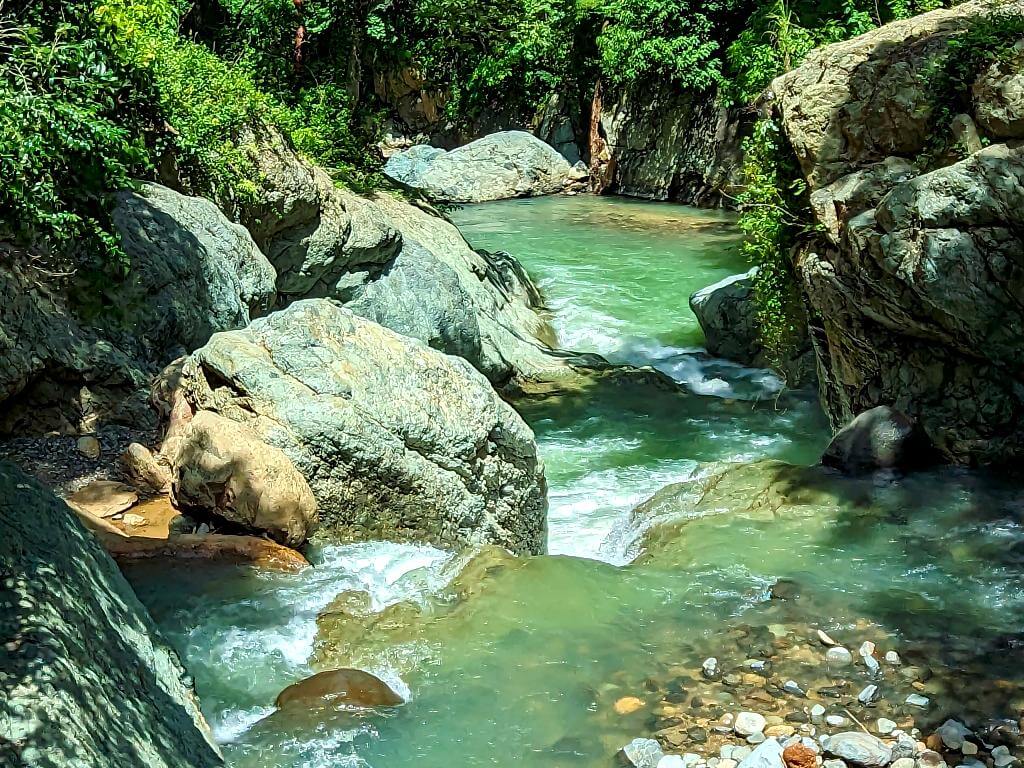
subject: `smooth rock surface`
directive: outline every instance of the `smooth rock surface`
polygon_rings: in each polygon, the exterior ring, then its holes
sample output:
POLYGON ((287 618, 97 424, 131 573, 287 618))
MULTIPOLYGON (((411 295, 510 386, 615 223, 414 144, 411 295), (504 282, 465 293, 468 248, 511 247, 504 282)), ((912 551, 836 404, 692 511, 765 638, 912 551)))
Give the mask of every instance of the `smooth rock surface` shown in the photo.
POLYGON ((448 152, 417 149, 411 158, 404 158, 405 153, 399 153, 388 160, 383 172, 397 181, 423 191, 435 201, 470 203, 517 197, 551 194, 562 190, 571 172, 571 166, 562 155, 533 135, 522 131, 506 131, 488 135, 448 152))
POLYGON ((259 436, 245 426, 210 411, 200 410, 190 421, 173 456, 169 457, 172 475, 171 495, 176 506, 198 519, 210 515, 258 533, 266 533, 274 540, 292 547, 302 546, 316 528, 318 522, 316 501, 308 484, 283 451, 262 441, 259 436))
POLYGON ((206 768, 222 764, 182 668, 114 563, 79 522, 74 513, 47 490, 9 464, 0 464, 0 605, 0 641, 4 648, 0 673, 0 764, 33 768, 64 766, 101 766, 105 768, 206 768))
POLYGON ((626 765, 635 768, 658 768, 658 764, 665 756, 658 742, 652 739, 636 738, 620 750, 619 755, 622 762, 626 765))
POLYGON ((828 753, 842 759, 848 763, 866 768, 882 768, 890 763, 892 759, 891 749, 878 739, 866 733, 858 731, 852 731, 831 735, 825 748, 828 753))
POLYGON ((517 553, 539 553, 545 548, 546 484, 532 431, 465 359, 445 355, 360 317, 329 300, 305 300, 256 321, 243 330, 216 335, 186 362, 180 389, 193 411, 210 410, 247 427, 269 445, 282 449, 306 479, 318 503, 322 530, 330 536, 424 540, 444 545, 495 543, 517 553))

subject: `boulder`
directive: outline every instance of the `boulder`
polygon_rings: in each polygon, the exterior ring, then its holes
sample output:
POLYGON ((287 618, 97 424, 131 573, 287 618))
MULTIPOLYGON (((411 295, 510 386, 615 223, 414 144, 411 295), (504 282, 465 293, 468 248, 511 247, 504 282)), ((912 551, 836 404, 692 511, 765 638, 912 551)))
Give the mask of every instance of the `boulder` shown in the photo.
POLYGON ((878 406, 860 414, 834 436, 822 457, 822 464, 853 474, 868 472, 879 469, 912 468, 926 464, 931 457, 929 446, 914 421, 905 415, 887 406, 878 406))
POLYGON ((210 201, 184 195, 148 182, 135 191, 119 192, 112 217, 129 260, 128 277, 103 289, 112 308, 102 312, 103 324, 94 324, 92 314, 70 300, 65 286, 42 279, 18 256, 6 259, 0 269, 0 433, 59 431, 66 433, 92 432, 102 422, 117 422, 139 427, 151 426, 152 416, 145 402, 148 377, 169 361, 176 349, 200 346, 213 332, 244 326, 251 317, 268 309, 275 297, 274 270, 244 229, 230 222, 210 201))
POLYGON ((287 687, 278 696, 274 704, 280 709, 295 707, 313 708, 338 704, 363 708, 400 705, 405 701, 383 681, 371 673, 356 669, 345 668, 321 672, 287 687))
POLYGON ((53 766, 102 766, 112 768, 205 768, 222 764, 184 671, 118 569, 65 504, 10 464, 0 464, 0 623, 0 641, 5 646, 0 671, 0 764, 41 768, 53 766))
POLYGON ((696 316, 705 336, 706 348, 710 354, 748 365, 762 365, 764 361, 757 310, 754 300, 754 289, 753 280, 757 271, 755 267, 746 273, 730 276, 693 294, 689 301, 690 308, 696 316))
POLYGON ((547 346, 553 334, 541 313, 539 297, 524 269, 513 258, 474 251, 453 224, 431 209, 419 207, 386 194, 364 197, 336 187, 324 171, 300 159, 276 131, 256 126, 248 136, 262 181, 256 200, 240 209, 239 216, 278 271, 278 287, 282 304, 304 298, 335 298, 358 314, 447 353, 465 357, 494 383, 503 384, 517 378, 559 378, 570 371, 564 360, 547 346))
POLYGON ((265 443, 250 429, 215 413, 201 410, 190 421, 175 452, 168 458, 172 468, 171 493, 175 506, 198 518, 208 515, 256 532, 265 532, 274 540, 292 547, 302 546, 317 527, 317 504, 307 482, 281 450, 265 443))
POLYGON ((1016 44, 1010 54, 997 60, 982 73, 973 85, 972 92, 975 116, 980 127, 992 136, 1004 139, 1015 139, 1024 138, 1024 40, 1016 44))
POLYGON ((519 197, 551 194, 562 191, 571 171, 570 163, 553 148, 531 134, 521 131, 505 131, 488 135, 448 152, 412 148, 389 159, 383 171, 398 182, 423 191, 434 201, 470 203, 519 197), (411 158, 405 158, 407 152, 414 152, 411 158))
POLYGON ((193 412, 209 410, 248 428, 267 444, 281 449, 308 481, 318 504, 322 528, 335 536, 426 540, 451 546, 467 543, 497 543, 514 552, 542 552, 545 538, 546 485, 532 432, 514 411, 496 395, 487 380, 461 358, 448 356, 360 317, 331 300, 299 301, 238 331, 218 334, 186 361, 179 385, 193 412))
MULTIPOLYGON (((950 39, 993 10, 1024 12, 1022 0, 1005 4, 976 0, 883 26, 864 35, 813 51, 801 66, 773 82, 774 108, 812 192, 811 203, 822 234, 795 255, 794 266, 810 319, 823 404, 836 431, 860 413, 881 405, 891 406, 917 423, 944 460, 967 463, 1003 463, 1024 453, 1024 371, 1019 342, 1024 325, 1024 240, 1020 234, 1024 197, 1024 150, 1012 144, 994 144, 960 159, 922 155, 934 127, 929 120, 934 98, 924 74, 942 58, 950 39)), ((974 90, 974 113, 957 119, 964 130, 974 123, 992 139, 1010 127, 1015 73, 998 63, 981 75, 974 90)))
POLYGON ((618 754, 619 762, 628 768, 657 768, 660 761, 665 756, 660 746, 656 740, 647 738, 636 738, 623 747, 618 754))

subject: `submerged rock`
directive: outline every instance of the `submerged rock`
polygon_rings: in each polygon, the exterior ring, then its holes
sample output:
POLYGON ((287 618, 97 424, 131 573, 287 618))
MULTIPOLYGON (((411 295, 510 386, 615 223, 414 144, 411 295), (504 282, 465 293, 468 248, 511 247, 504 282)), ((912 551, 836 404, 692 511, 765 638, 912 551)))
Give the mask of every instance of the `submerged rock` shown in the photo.
POLYGON ((566 159, 553 148, 531 134, 521 131, 507 131, 488 135, 449 152, 428 148, 414 147, 389 159, 384 169, 385 173, 397 181, 423 191, 432 199, 437 201, 471 203, 517 197, 551 194, 562 190, 572 175, 572 168, 566 159))
POLYGON ((264 442, 283 451, 309 483, 318 504, 322 529, 328 535, 357 538, 421 539, 442 545, 497 543, 516 553, 538 553, 544 550, 547 501, 544 474, 532 431, 465 360, 438 352, 358 316, 329 300, 306 300, 254 322, 244 330, 218 334, 187 360, 179 386, 192 411, 208 410, 247 427, 264 442))
POLYGON ((404 699, 382 680, 371 673, 356 669, 345 668, 321 672, 285 688, 276 698, 275 706, 281 709, 297 707, 314 708, 337 704, 366 708, 386 706, 395 706, 404 703, 404 699))
POLYGON ((80 765, 116 768, 205 768, 223 764, 181 666, 118 569, 70 509, 47 490, 9 464, 0 464, 0 635, 3 646, 0 685, 0 764, 33 768, 80 765))

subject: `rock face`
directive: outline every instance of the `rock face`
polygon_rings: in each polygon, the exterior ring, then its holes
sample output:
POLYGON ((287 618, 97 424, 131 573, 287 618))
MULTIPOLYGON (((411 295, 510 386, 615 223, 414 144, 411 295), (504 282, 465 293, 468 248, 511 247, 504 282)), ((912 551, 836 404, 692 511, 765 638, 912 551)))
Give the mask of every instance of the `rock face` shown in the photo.
POLYGON ((274 271, 244 229, 229 222, 207 199, 186 197, 156 184, 144 184, 138 192, 121 192, 113 217, 130 261, 130 273, 122 283, 105 287, 113 309, 105 311, 103 328, 92 325, 80 307, 69 305, 66 291, 59 285, 47 286, 17 258, 4 259, 0 272, 0 432, 91 431, 102 420, 144 425, 152 419, 144 399, 148 376, 171 359, 174 349, 199 347, 213 332, 239 327, 270 307, 275 295, 274 271))
POLYGON ((562 190, 571 176, 572 168, 566 159, 553 148, 531 134, 521 131, 506 131, 488 135, 449 152, 414 147, 389 159, 384 169, 386 174, 397 181, 423 191, 435 201, 471 203, 509 198, 553 194, 562 190))
POLYGON ((268 533, 273 539, 292 547, 302 546, 315 529, 318 521, 316 502, 307 482, 281 450, 262 442, 258 436, 246 427, 210 411, 198 411, 186 427, 176 454, 169 458, 172 469, 171 495, 177 508, 208 514, 251 530, 268 533))
POLYGON ((742 169, 742 141, 745 125, 739 113, 717 106, 717 93, 678 93, 667 87, 636 91, 628 90, 616 98, 606 98, 599 111, 597 146, 591 146, 591 163, 598 168, 599 186, 606 192, 659 200, 672 200, 706 207, 731 206, 742 169))
POLYGON ((444 545, 493 542, 519 553, 543 551, 546 515, 546 485, 532 432, 511 408, 498 398, 486 380, 461 358, 447 356, 358 316, 329 300, 305 300, 254 322, 244 330, 218 334, 186 362, 180 387, 193 411, 208 410, 246 426, 269 445, 282 449, 308 481, 319 506, 322 527, 334 535, 428 540, 444 545))
MULTIPOLYGON (((1014 144, 994 144, 929 171, 923 151, 934 128, 929 121, 935 95, 928 92, 925 72, 944 52, 948 39, 997 6, 986 2, 970 2, 885 26, 863 36, 814 51, 802 66, 775 81, 776 109, 812 192, 812 208, 825 233, 797 257, 795 265, 810 313, 824 404, 836 428, 873 406, 889 405, 918 422, 944 459, 961 462, 1004 462, 1024 453, 1024 371, 1020 340, 1024 331, 1024 240, 1021 225, 1024 208, 1024 150, 1014 144)), ((990 142, 1016 135, 1017 74, 1000 63, 982 74, 973 90, 976 114, 968 116, 990 142)), ((1021 12, 1024 3, 997 4, 1000 10, 1021 12)))
POLYGON ((118 768, 203 768, 222 764, 178 660, 160 638, 154 625, 115 565, 67 507, 43 487, 7 463, 0 466, 0 586, 0 640, 6 646, 0 668, 0 764, 36 768, 79 765, 118 768))
POLYGON ((365 198, 335 187, 325 172, 300 160, 275 131, 255 128, 245 141, 254 146, 263 183, 258 202, 240 211, 241 218, 277 270, 281 303, 308 297, 337 299, 357 313, 404 335, 413 336, 442 351, 466 358, 497 385, 514 378, 555 377, 567 373, 567 365, 540 340, 552 336, 547 322, 541 316, 538 295, 524 270, 513 258, 473 251, 456 227, 439 215, 383 194, 365 198))
POLYGON ((868 472, 878 469, 909 468, 926 464, 931 456, 930 448, 914 422, 905 415, 886 406, 879 406, 862 413, 837 433, 822 456, 822 464, 853 474, 868 472))

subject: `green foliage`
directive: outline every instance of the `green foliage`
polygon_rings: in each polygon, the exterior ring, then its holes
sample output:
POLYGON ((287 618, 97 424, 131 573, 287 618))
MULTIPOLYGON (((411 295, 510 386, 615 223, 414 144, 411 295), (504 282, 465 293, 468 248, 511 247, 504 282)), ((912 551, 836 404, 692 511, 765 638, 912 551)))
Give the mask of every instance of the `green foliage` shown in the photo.
POLYGON ((755 124, 752 134, 744 143, 745 156, 743 170, 745 188, 739 199, 741 213, 740 226, 745 235, 743 252, 758 270, 753 281, 762 341, 771 363, 781 368, 791 356, 800 337, 803 321, 799 293, 794 276, 790 252, 807 229, 811 220, 806 198, 806 186, 785 147, 778 127, 772 120, 762 119, 755 124))
POLYGON ((1017 12, 1001 11, 975 18, 967 29, 950 39, 944 56, 934 63, 927 75, 927 92, 933 94, 934 102, 930 115, 930 142, 925 154, 927 162, 937 160, 956 149, 950 127, 953 120, 958 114, 972 112, 971 88, 981 73, 996 61, 1007 58, 1015 44, 1024 37, 1024 15, 1017 12))
POLYGON ((46 5, 22 10, 16 20, 12 15, 0 22, 0 176, 0 237, 40 253, 48 271, 67 271, 81 278, 99 272, 115 275, 123 273, 126 261, 109 227, 113 191, 126 186, 149 166, 142 132, 148 83, 118 61, 100 36, 82 7, 67 3, 62 10, 46 5))

